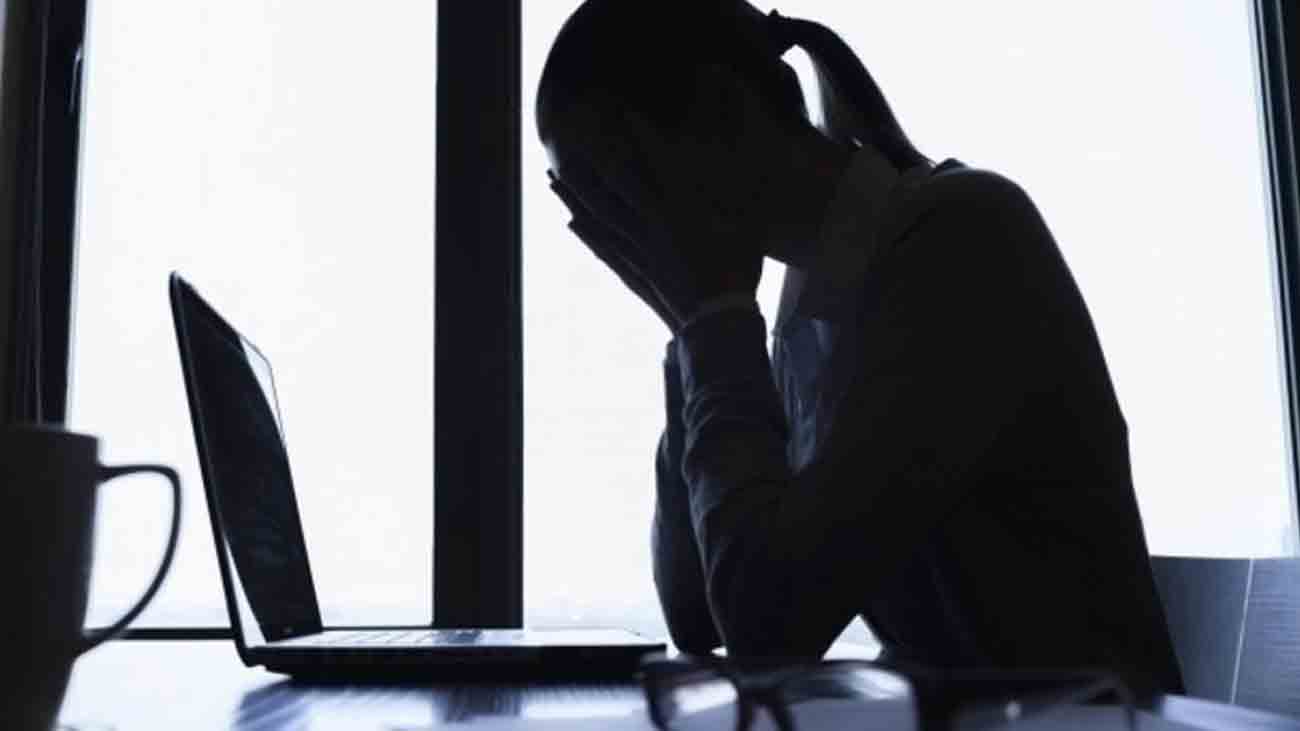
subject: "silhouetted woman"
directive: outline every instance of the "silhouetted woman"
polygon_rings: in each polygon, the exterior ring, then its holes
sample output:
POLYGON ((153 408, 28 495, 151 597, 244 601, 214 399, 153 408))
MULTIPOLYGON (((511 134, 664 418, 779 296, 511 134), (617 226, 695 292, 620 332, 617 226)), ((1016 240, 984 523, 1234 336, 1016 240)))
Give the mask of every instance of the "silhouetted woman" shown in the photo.
MULTIPOLYGON (((552 47, 538 92, 537 125, 552 164, 552 187, 573 213, 572 229, 673 331, 665 360, 667 423, 656 457, 655 580, 672 639, 683 650, 702 653, 722 645, 734 656, 820 656, 854 616, 861 616, 884 645, 885 661, 956 667, 1108 667, 1125 672, 1142 690, 1178 691, 1182 683, 1152 576, 1130 474, 1127 431, 1089 314, 1062 256, 1029 196, 1007 178, 949 159, 935 166, 909 141, 861 62, 835 34, 819 24, 765 14, 740 0, 589 0, 571 16, 552 47), (764 255, 788 264, 770 357, 754 295, 764 255), (811 124, 796 76, 780 57, 795 44, 808 52, 816 67, 824 110, 811 124)), ((918 45, 918 61, 959 63, 918 45)))

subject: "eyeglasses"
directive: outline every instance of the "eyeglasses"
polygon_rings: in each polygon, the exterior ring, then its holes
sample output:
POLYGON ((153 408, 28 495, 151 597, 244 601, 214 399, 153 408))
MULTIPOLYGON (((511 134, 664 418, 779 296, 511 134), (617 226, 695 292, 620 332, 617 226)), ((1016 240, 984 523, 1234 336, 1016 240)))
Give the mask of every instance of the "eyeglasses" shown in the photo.
POLYGON ((840 660, 798 664, 737 667, 720 658, 657 658, 644 661, 641 676, 652 721, 663 731, 806 731, 810 729, 899 729, 970 731, 989 729, 1026 730, 1036 726, 1035 719, 1086 713, 1080 725, 1136 730, 1132 693, 1116 675, 1103 672, 909 671, 904 675, 866 661, 840 660), (1106 700, 1107 705, 1086 705, 1106 700))

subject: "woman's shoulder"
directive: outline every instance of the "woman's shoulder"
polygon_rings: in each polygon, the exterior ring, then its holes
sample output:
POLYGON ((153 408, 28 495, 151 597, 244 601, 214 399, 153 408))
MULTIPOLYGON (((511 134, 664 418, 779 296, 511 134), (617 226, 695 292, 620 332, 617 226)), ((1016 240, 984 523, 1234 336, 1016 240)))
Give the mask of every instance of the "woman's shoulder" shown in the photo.
POLYGON ((1029 203, 1029 196, 1018 183, 1000 172, 978 167, 972 167, 958 160, 949 158, 937 165, 918 187, 938 199, 953 202, 968 201, 982 203, 1009 202, 1029 203))
POLYGON ((913 177, 895 212, 892 233, 896 236, 905 234, 923 220, 936 216, 974 219, 978 218, 1037 215, 1037 209, 1027 192, 1015 181, 999 172, 970 166, 956 159, 947 159, 932 168, 928 174, 913 177))
POLYGON ((886 220, 881 234, 882 251, 930 251, 941 249, 949 256, 960 258, 963 254, 977 257, 986 265, 999 258, 997 252, 1009 253, 1023 246, 1046 244, 1048 239, 1040 236, 1026 237, 1018 234, 1030 229, 1039 230, 1044 228, 1039 211, 1027 193, 1017 182, 998 172, 969 166, 957 160, 946 160, 924 175, 914 178, 910 187, 886 220))

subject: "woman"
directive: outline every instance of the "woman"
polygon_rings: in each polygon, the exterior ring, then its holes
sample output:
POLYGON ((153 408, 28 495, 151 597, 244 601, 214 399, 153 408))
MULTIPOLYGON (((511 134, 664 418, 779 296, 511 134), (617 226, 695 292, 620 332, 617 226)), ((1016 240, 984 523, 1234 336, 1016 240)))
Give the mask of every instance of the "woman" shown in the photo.
POLYGON ((764 14, 741 0, 669 1, 589 0, 568 20, 551 49, 538 93, 537 129, 551 159, 553 188, 575 215, 571 228, 674 333, 665 359, 667 426, 658 448, 654 556, 657 588, 673 640, 683 650, 704 653, 720 645, 739 656, 820 656, 853 616, 862 616, 883 643, 886 661, 957 667, 1107 667, 1123 672, 1142 690, 1179 691, 1182 682, 1154 584, 1129 469, 1126 428, 1087 309, 1060 253, 1030 198, 1007 178, 948 160, 935 166, 910 143, 869 74, 836 34, 814 23, 764 14), (765 324, 753 301, 764 255, 788 264, 769 361, 765 324), (824 108, 816 127, 808 118, 796 76, 779 57, 796 44, 814 60, 824 108))

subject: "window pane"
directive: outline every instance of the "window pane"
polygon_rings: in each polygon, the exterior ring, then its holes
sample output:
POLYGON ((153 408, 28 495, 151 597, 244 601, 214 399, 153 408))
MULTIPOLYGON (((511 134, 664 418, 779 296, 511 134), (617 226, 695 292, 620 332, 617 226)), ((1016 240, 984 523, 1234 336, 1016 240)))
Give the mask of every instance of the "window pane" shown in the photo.
POLYGON ((541 68, 553 39, 577 1, 523 2, 523 185, 524 419, 525 623, 529 625, 616 624, 663 634, 650 572, 649 523, 653 502, 652 456, 663 421, 660 361, 669 333, 567 230, 568 213, 547 188, 545 152, 538 143, 532 113, 541 68))
MULTIPOLYGON (((304 531, 326 623, 427 622, 431 612, 435 4, 426 2, 389 2, 382 13, 358 13, 352 6, 309 2, 185 4, 118 0, 94 5, 90 19, 70 425, 102 436, 104 461, 162 461, 181 470, 186 500, 180 549, 166 586, 140 625, 227 623, 166 294, 166 274, 178 269, 235 325, 267 353, 274 365, 304 531)), ((165 492, 146 478, 109 485, 102 493, 92 608, 93 621, 107 621, 143 588, 164 543, 165 492)))
MULTIPOLYGON (((654 487, 653 458, 664 422, 662 359, 671 334, 567 229, 568 213, 548 189, 546 153, 538 143, 532 114, 537 83, 552 40, 578 2, 559 1, 523 3, 523 131, 525 411, 524 499, 525 533, 525 620, 528 625, 619 625, 660 637, 667 634, 653 588, 649 542, 654 487)), ((769 321, 774 317, 784 266, 768 260, 760 288, 760 304, 769 321)))
MULTIPOLYGON (((819 20, 841 33, 869 67, 922 152, 1002 172, 1021 183, 1038 202, 1085 294, 1095 319, 1130 429, 1134 478, 1152 552, 1164 554, 1260 556, 1294 553, 1296 530, 1288 475, 1269 228, 1248 2, 1112 1, 1089 4, 937 1, 864 5, 833 0, 792 0, 779 6, 785 15, 819 20)), ((662 626, 651 583, 648 533, 653 491, 652 455, 663 421, 660 359, 669 333, 565 229, 567 214, 546 188, 544 152, 536 142, 531 100, 548 46, 575 2, 532 2, 524 9, 524 128, 526 403, 526 609, 530 623, 613 622, 655 631, 662 626)), ((759 298, 766 314, 774 313, 780 273, 769 266, 759 298)), ((809 89, 807 60, 790 53, 809 89)))

